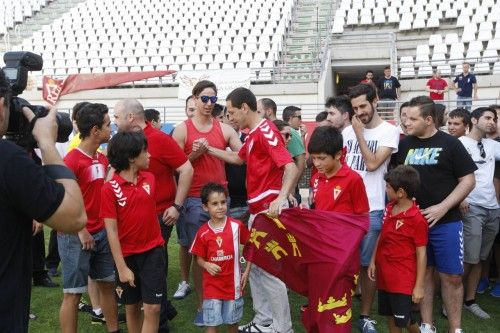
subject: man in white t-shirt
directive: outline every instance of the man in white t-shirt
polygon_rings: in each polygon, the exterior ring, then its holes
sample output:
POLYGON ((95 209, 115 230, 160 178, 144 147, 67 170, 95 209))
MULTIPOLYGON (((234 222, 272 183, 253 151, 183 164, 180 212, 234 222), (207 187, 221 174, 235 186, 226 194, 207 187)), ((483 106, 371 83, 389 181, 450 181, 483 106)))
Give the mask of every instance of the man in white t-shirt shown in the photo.
POLYGON ((465 308, 478 317, 484 319, 491 318, 475 301, 476 290, 481 276, 481 261, 486 261, 499 229, 500 210, 496 196, 493 180, 496 160, 500 160, 500 142, 484 137, 496 127, 497 115, 495 110, 487 107, 476 108, 471 114, 472 128, 468 135, 459 138, 471 156, 477 167, 474 173, 476 181, 475 187, 459 206, 463 216, 464 244, 464 274, 465 296, 465 308))
POLYGON ((342 133, 344 141, 344 145, 347 149, 346 158, 347 165, 360 174, 363 179, 367 192, 370 209, 370 228, 361 245, 361 272, 360 277, 362 297, 362 301, 358 326, 363 333, 376 333, 375 322, 369 317, 376 289, 375 283, 368 278, 367 269, 380 232, 385 204, 385 185, 384 176, 392 154, 396 152, 399 142, 399 129, 383 120, 376 111, 377 101, 376 92, 370 85, 360 84, 352 88, 349 95, 354 113, 352 120, 352 125, 345 128, 342 133))

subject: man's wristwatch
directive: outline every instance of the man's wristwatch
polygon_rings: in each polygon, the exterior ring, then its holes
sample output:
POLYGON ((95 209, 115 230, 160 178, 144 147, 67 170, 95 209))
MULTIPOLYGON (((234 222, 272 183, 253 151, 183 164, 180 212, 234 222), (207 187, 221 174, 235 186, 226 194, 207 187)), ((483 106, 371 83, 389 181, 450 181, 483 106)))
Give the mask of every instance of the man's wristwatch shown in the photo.
POLYGON ((176 204, 175 202, 172 206, 180 213, 182 213, 184 210, 184 206, 176 204))

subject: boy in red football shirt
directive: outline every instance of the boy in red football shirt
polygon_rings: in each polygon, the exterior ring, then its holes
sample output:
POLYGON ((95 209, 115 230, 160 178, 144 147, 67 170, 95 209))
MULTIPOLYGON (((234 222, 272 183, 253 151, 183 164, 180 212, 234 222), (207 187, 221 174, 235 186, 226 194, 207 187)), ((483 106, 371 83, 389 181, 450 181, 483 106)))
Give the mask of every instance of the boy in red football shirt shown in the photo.
POLYGON ((426 249, 428 238, 428 224, 416 204, 412 199, 420 185, 419 173, 410 166, 400 165, 386 174, 386 192, 390 202, 386 208, 381 232, 369 266, 368 272, 370 279, 377 281, 379 315, 389 316, 389 328, 391 333, 402 332, 402 328, 407 328, 409 332, 414 333, 420 332, 419 327, 410 314, 412 303, 419 303, 424 295, 424 278, 427 264, 426 249))
POLYGON ((203 270, 203 321, 208 333, 217 333, 217 326, 228 324, 228 333, 238 333, 238 323, 243 313, 243 302, 242 293, 247 281, 251 265, 249 262, 242 276, 239 263, 240 256, 239 245, 245 244, 249 237, 249 231, 241 222, 230 217, 226 217, 227 207, 227 193, 224 186, 214 183, 208 183, 201 189, 201 199, 204 210, 208 212, 210 220, 201 226, 189 251, 195 256, 198 264, 203 270))
POLYGON ((329 126, 323 126, 315 129, 311 137, 308 147, 308 151, 312 158, 314 166, 319 170, 311 179, 315 209, 339 212, 353 214, 366 214, 370 211, 365 187, 361 176, 350 168, 344 163, 341 162, 342 156, 343 139, 341 133, 336 128, 329 126))
POLYGON ((146 138, 142 132, 119 132, 110 140, 108 148, 108 158, 111 166, 116 170, 111 180, 103 185, 102 191, 101 208, 100 214, 104 221, 109 242, 119 277, 117 292, 119 297, 126 307, 127 328, 130 333, 147 332, 158 332, 161 299, 166 290, 164 243, 156 216, 155 193, 155 180, 152 173, 141 171, 149 168, 149 156, 146 138), (144 320, 141 322, 141 304, 144 308, 144 320))
MULTIPOLYGON (((308 151, 311 156, 314 165, 318 171, 311 179, 315 209, 350 214, 363 214, 368 216, 369 210, 369 204, 364 184, 360 175, 342 162, 343 158, 343 137, 337 128, 330 126, 322 126, 316 128, 311 136, 308 147, 308 151)), ((332 331, 333 327, 331 315, 324 311, 324 315, 319 318, 316 324, 320 332, 332 331)), ((350 277, 346 277, 351 279, 352 285, 345 292, 349 306, 352 304, 352 298, 351 289, 355 289, 354 280, 350 277)), ((356 255, 358 259, 354 258, 352 260, 359 260, 359 251, 356 255)), ((309 299, 313 299, 314 296, 309 295, 309 299)), ((353 275, 359 272, 352 272, 353 275)))

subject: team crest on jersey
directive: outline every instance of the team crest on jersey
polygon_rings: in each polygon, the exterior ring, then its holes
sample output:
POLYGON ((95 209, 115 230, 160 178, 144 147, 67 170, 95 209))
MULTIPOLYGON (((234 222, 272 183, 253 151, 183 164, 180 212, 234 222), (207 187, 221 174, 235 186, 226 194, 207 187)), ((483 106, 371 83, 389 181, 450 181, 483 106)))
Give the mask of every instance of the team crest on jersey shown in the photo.
POLYGON ((403 220, 397 220, 396 223, 396 229, 397 231, 400 227, 404 225, 404 224, 403 220))
POLYGON ((336 200, 340 194, 342 190, 342 188, 338 185, 334 188, 333 192, 334 200, 336 200))
POLYGON ((149 196, 150 194, 150 185, 147 183, 143 183, 142 187, 148 194, 149 196))
POLYGON ((218 257, 223 257, 224 255, 224 250, 222 249, 218 250, 217 249, 217 253, 216 251, 218 257))
POLYGON ((220 247, 222 246, 222 238, 223 237, 219 236, 216 238, 216 242, 219 248, 220 247))

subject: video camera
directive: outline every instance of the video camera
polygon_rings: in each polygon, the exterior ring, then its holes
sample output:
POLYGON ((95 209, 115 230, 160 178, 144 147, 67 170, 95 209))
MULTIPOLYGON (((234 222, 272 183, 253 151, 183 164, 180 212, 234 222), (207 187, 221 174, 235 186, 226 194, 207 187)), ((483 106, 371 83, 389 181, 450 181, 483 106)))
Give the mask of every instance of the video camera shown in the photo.
MULTIPOLYGON (((30 52, 21 51, 17 52, 6 52, 4 55, 4 61, 6 65, 2 70, 6 78, 10 85, 13 96, 9 102, 10 108, 10 116, 7 131, 5 135, 7 139, 12 141, 28 150, 34 148, 38 145, 31 132, 37 119, 47 116, 49 110, 43 106, 36 105, 32 105, 25 100, 17 96, 23 92, 27 85, 28 71, 40 71, 43 66, 43 60, 41 56, 30 52), (32 121, 28 121, 22 111, 23 107, 28 107, 35 115, 32 121)), ((57 112, 56 119, 58 127, 57 142, 67 142, 73 128, 69 115, 65 113, 57 112)))

